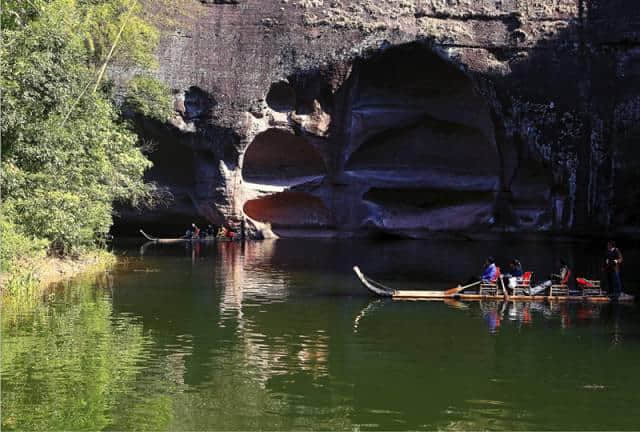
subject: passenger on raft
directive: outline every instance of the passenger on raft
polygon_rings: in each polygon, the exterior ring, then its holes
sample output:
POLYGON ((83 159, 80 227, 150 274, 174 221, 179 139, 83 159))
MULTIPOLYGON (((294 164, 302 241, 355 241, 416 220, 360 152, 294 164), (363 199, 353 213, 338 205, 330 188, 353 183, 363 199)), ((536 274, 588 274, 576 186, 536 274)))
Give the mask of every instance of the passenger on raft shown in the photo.
POLYGON ((192 233, 191 231, 192 236, 191 237, 196 239, 200 237, 200 228, 194 223, 193 222, 191 226, 192 230, 192 233))
POLYGON ((235 235, 235 232, 232 230, 224 226, 222 226, 218 232, 218 237, 233 239, 235 235))
POLYGON ((570 277, 571 271, 567 263, 564 259, 560 259, 560 264, 561 266, 558 274, 551 274, 551 278, 553 282, 560 283, 568 283, 569 275, 570 277))
POLYGON ((522 266, 520 262, 517 258, 513 258, 509 264, 509 269, 507 273, 503 275, 506 285, 509 289, 513 291, 517 285, 518 281, 518 278, 522 278, 523 274, 522 266))
POLYGON ((208 237, 215 237, 217 232, 215 228, 215 227, 210 224, 206 227, 205 234, 208 237))
POLYGON ((620 251, 613 240, 607 242, 607 250, 606 252, 604 269, 607 279, 609 289, 613 297, 617 299, 622 293, 622 287, 620 275, 620 270, 623 259, 622 255, 620 251))
POLYGON ((483 273, 481 277, 481 281, 487 283, 492 282, 495 278, 497 270, 493 257, 488 257, 485 263, 485 267, 483 273))
POLYGON ((522 265, 518 259, 514 258, 510 263, 509 265, 509 269, 508 274, 505 274, 505 277, 509 277, 507 276, 519 278, 523 276, 523 274, 522 265))

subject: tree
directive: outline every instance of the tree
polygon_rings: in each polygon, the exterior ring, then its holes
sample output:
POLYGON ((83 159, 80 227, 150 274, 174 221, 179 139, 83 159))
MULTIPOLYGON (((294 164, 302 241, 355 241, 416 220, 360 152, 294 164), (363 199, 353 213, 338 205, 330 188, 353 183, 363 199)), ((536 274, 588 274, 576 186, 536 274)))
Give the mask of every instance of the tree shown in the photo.
MULTIPOLYGON (((106 235, 112 223, 112 206, 114 201, 129 201, 135 205, 152 204, 157 192, 155 185, 143 182, 143 174, 151 165, 138 147, 138 139, 120 113, 109 94, 109 86, 99 86, 96 92, 86 90, 99 81, 99 72, 112 50, 112 61, 143 67, 151 65, 158 32, 149 24, 138 22, 138 1, 112 0, 28 0, 26 4, 3 1, 2 22, 8 24, 2 31, 2 49, 0 58, 3 115, 1 122, 2 144, 2 212, 9 220, 8 226, 18 226, 25 235, 45 238, 50 242, 51 250, 61 254, 78 253, 84 248, 97 246, 106 235), (115 45, 116 29, 121 29, 121 36, 127 44, 115 45)), ((164 107, 158 113, 140 103, 137 107, 144 108, 143 114, 166 120, 170 95, 168 91, 152 94, 167 99, 157 106, 164 107)), ((142 100, 150 94, 143 92, 137 96, 142 100)))

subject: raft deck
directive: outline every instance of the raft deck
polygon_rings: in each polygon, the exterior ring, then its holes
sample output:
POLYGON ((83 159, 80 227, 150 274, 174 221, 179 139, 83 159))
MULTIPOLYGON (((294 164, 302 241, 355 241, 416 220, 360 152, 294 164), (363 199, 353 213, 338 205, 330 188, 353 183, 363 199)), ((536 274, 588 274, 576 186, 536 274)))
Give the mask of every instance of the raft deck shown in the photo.
MULTIPOLYGON (((500 300, 505 301, 547 302, 584 302, 605 303, 613 300, 606 295, 596 296, 559 296, 537 295, 532 296, 524 295, 509 296, 504 294, 494 295, 482 295, 475 293, 464 293, 463 291, 476 284, 472 284, 465 286, 460 286, 444 291, 416 290, 399 290, 389 287, 366 276, 361 272, 358 266, 354 266, 353 269, 360 281, 369 291, 378 296, 390 297, 395 300, 420 300, 443 301, 449 300, 478 301, 500 300)), ((618 301, 634 301, 634 296, 626 296, 618 301)))

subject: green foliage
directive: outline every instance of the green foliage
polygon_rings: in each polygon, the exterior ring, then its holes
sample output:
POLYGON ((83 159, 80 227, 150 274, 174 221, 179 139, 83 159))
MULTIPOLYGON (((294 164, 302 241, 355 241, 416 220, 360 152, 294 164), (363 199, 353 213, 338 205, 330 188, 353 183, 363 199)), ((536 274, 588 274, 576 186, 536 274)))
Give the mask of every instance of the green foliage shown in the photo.
POLYGON ((0 269, 5 277, 10 278, 4 281, 4 287, 10 290, 20 284, 33 278, 32 271, 29 265, 25 265, 25 259, 35 260, 44 257, 47 245, 47 241, 40 238, 27 236, 11 219, 11 213, 2 205, 0 216, 0 236, 2 240, 0 243, 0 269))
POLYGON ((21 290, 28 290, 37 284, 32 263, 44 257, 47 245, 47 241, 40 238, 32 237, 25 235, 22 231, 11 219, 11 212, 6 209, 4 205, 0 207, 0 270, 2 274, 3 281, 2 285, 4 290, 10 294, 14 294, 21 290))
POLYGON ((148 117, 164 122, 168 120, 173 112, 173 107, 170 89, 163 83, 150 76, 142 75, 137 75, 128 84, 128 91, 125 100, 125 106, 148 117))
POLYGON ((136 0, 111 0, 107 1, 85 0, 79 1, 85 11, 85 39, 91 60, 96 63, 101 63, 105 61, 118 33, 123 29, 120 41, 116 46, 114 53, 114 62, 127 66, 134 65, 151 66, 155 64, 154 52, 159 40, 159 32, 155 27, 144 20, 142 16, 142 3, 136 0))
POLYGON ((148 67, 156 64, 154 52, 160 37, 158 29, 146 20, 144 6, 149 0, 1 0, 3 39, 6 31, 14 31, 26 28, 37 20, 49 21, 48 18, 53 16, 61 17, 58 12, 66 12, 66 20, 59 24, 77 31, 78 40, 82 40, 87 52, 89 61, 94 65, 102 64, 106 59, 121 29, 120 43, 116 44, 113 56, 113 62, 123 65, 148 67), (68 18, 73 14, 73 19, 68 18))
POLYGON ((31 20, 39 14, 45 3, 43 0, 26 0, 22 1, 18 0, 1 0, 0 4, 2 9, 1 21, 2 29, 8 30, 22 27, 27 22, 31 20))
MULTIPOLYGON (((143 174, 151 165, 137 145, 137 137, 123 120, 107 93, 91 91, 98 75, 97 71, 114 42, 119 29, 124 29, 114 60, 140 65, 151 64, 158 33, 148 25, 138 21, 139 3, 134 0, 29 0, 26 6, 3 0, 2 23, 9 23, 2 31, 3 42, 0 59, 3 115, 1 121, 2 145, 1 179, 3 209, 9 213, 12 223, 26 236, 48 239, 52 250, 60 254, 76 254, 86 248, 101 244, 112 224, 112 205, 114 201, 130 202, 134 205, 152 204, 157 195, 156 186, 143 182, 143 174)), ((166 103, 155 111, 150 105, 160 100, 164 87, 147 80, 137 93, 140 106, 152 115, 167 116, 166 103)))
POLYGON ((17 265, 16 259, 23 256, 43 256, 46 249, 46 241, 36 238, 31 238, 22 233, 19 229, 9 218, 3 208, 0 217, 0 235, 2 240, 0 244, 0 270, 3 272, 10 270, 13 266, 17 265))

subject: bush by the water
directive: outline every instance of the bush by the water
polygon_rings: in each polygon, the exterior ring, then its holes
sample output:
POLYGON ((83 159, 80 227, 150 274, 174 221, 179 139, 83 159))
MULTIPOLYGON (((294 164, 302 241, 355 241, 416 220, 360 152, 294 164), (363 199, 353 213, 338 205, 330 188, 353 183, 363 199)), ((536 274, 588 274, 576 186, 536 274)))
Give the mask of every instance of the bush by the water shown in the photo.
POLYGON ((0 216, 0 270, 3 276, 3 288, 12 293, 16 288, 26 286, 33 278, 33 268, 25 263, 25 260, 35 261, 45 256, 47 244, 47 240, 26 236, 9 218, 3 208, 0 216))

